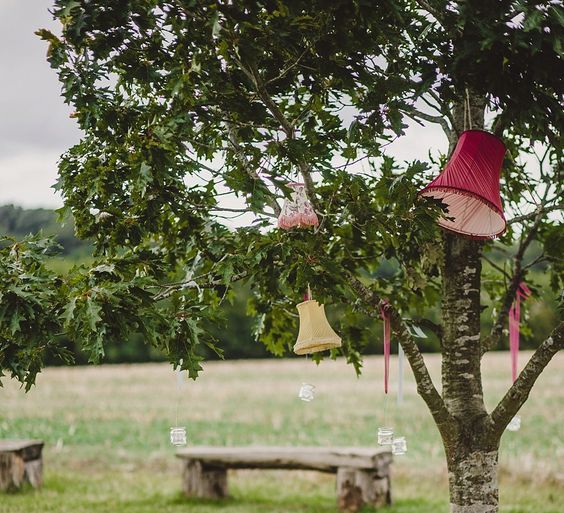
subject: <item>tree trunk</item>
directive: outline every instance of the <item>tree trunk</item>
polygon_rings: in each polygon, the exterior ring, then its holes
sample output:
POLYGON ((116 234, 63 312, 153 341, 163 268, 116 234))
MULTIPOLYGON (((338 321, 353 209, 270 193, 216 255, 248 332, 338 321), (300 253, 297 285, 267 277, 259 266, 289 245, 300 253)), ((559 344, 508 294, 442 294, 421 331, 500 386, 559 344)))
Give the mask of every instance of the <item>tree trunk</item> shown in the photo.
POLYGON ((490 451, 486 450, 476 450, 461 457, 453 457, 449 462, 449 479, 450 507, 451 513, 498 513, 498 483, 497 479, 498 463, 498 453, 495 449, 490 451))
MULTIPOLYGON (((498 513, 498 488, 497 477, 498 455, 498 440, 491 434, 489 417, 484 404, 481 374, 480 318, 481 260, 483 242, 446 233, 443 238, 444 259, 442 273, 443 292, 442 305, 443 330, 442 351, 442 393, 445 404, 456 425, 447 437, 443 436, 449 473, 450 513, 498 513)), ((485 100, 465 90, 463 100, 456 105, 454 110, 455 130, 459 134, 467 128, 483 129, 485 100)))
POLYGON ((444 240, 443 291, 442 314, 443 318, 442 379, 444 402, 456 425, 449 436, 443 437, 448 462, 450 493, 451 513, 497 513, 498 507, 497 462, 498 458, 497 441, 490 431, 489 418, 484 404, 480 364, 481 357, 480 338, 480 283, 482 242, 445 233, 444 240))
POLYGON ((482 242, 446 233, 444 237, 443 296, 442 303, 443 331, 442 372, 443 398, 451 415, 465 421, 474 421, 485 416, 486 412, 483 400, 480 363, 481 356, 480 339, 480 294, 481 254, 482 242))

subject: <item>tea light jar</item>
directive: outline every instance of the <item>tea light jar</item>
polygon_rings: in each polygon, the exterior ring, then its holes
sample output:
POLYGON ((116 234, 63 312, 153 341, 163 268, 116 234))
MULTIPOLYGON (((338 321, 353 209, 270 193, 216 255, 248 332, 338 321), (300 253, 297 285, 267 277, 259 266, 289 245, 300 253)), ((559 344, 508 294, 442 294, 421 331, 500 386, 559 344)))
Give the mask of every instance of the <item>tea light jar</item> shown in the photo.
POLYGON ((406 438, 404 437, 398 437, 393 439, 392 444, 392 454, 395 455, 402 455, 406 454, 407 450, 407 445, 406 438))
POLYGON ((302 383, 301 387, 298 394, 299 399, 300 399, 305 402, 310 402, 314 399, 315 393, 315 386, 311 384, 306 383, 302 383))
POLYGON ((519 430, 521 426, 521 418, 518 414, 511 419, 511 420, 506 427, 506 430, 514 432, 519 430))
POLYGON ((379 427, 377 435, 377 444, 383 446, 388 445, 392 445, 393 439, 393 428, 389 427, 379 427))
POLYGON ((187 441, 186 428, 184 427, 170 427, 170 441, 172 445, 177 446, 183 446, 187 445, 187 441))

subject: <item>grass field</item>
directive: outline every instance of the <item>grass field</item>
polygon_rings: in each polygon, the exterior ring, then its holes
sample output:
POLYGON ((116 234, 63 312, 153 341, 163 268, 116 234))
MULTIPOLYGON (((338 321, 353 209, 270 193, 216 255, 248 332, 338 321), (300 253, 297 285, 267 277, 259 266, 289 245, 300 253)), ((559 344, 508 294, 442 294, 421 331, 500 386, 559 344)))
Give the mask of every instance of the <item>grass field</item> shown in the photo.
MULTIPOLYGON (((394 506, 387 513, 420 513, 447 511, 447 477, 440 439, 422 401, 417 397, 410 371, 406 372, 405 401, 398 406, 392 394, 386 404, 382 390, 382 359, 369 356, 360 380, 342 361, 322 363, 318 368, 309 360, 283 360, 208 363, 200 380, 177 387, 176 377, 167 364, 126 365, 79 368, 49 368, 38 378, 38 386, 26 395, 15 383, 6 382, 0 393, 0 438, 40 438, 45 440, 45 487, 40 491, 0 496, 0 513, 164 512, 221 513, 335 513, 334 477, 316 473, 271 471, 238 471, 230 477, 232 499, 222 502, 190 501, 180 495, 180 466, 168 441, 168 430, 174 423, 178 403, 179 425, 187 426, 190 444, 233 445, 237 444, 362 445, 374 445, 377 426, 390 423, 408 439, 409 454, 395 459, 393 471, 394 506), (295 396, 302 380, 317 385, 316 400, 304 404, 295 396)), ((559 354, 544 372, 521 413, 523 423, 520 432, 504 434, 501 451, 501 511, 505 513, 564 513, 564 355, 559 354)), ((491 409, 509 384, 509 355, 502 353, 486 355, 483 370, 488 405, 491 409)), ((433 355, 426 358, 437 383, 440 373, 440 356, 433 355)))

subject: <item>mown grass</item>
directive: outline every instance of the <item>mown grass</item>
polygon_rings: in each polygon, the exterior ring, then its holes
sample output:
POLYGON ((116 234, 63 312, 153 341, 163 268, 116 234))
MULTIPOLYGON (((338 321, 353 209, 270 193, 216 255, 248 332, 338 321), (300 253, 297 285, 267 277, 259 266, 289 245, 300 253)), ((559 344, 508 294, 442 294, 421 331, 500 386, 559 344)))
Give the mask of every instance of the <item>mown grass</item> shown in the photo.
MULTIPOLYGON (((46 440, 44 489, 0 497, 0 513, 144 512, 245 513, 335 512, 334 477, 309 472, 239 471, 230 476, 231 500, 216 502, 186 500, 180 493, 180 466, 168 441, 168 428, 175 423, 177 404, 179 424, 187 427, 191 444, 325 445, 329 446, 374 445, 377 426, 391 423, 398 432, 408 437, 409 453, 394 462, 393 489, 395 503, 388 513, 417 513, 448 511, 447 480, 441 441, 422 401, 418 398, 410 373, 406 371, 405 402, 398 406, 393 395, 385 400, 382 391, 382 360, 376 356, 366 359, 364 374, 359 380, 343 362, 323 362, 320 367, 302 360, 220 362, 208 364, 200 380, 176 387, 176 377, 166 364, 127 365, 80 368, 49 368, 40 376, 37 388, 26 395, 13 382, 0 389, 0 438, 40 438, 46 440), (302 380, 317 385, 317 399, 306 405, 295 396, 302 380)), ((541 377, 522 411, 523 424, 520 432, 504 434, 501 451, 501 510, 505 513, 555 513, 564 511, 562 426, 564 422, 564 355, 558 355, 541 377)), ((509 385, 509 358, 507 354, 488 354, 483 364, 487 403, 492 407, 509 385)), ((439 356, 426 357, 432 374, 438 383, 440 368, 439 356)))

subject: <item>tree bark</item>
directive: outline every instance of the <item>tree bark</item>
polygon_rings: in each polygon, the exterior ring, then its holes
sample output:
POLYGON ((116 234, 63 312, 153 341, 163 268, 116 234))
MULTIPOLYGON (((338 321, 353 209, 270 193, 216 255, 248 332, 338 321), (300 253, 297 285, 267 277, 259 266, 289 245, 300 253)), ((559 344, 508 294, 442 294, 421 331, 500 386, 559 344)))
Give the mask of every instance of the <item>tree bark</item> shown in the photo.
POLYGON ((448 410, 454 418, 464 419, 466 423, 475 421, 487 415, 483 400, 480 364, 481 351, 480 346, 480 306, 481 242, 446 233, 444 239, 443 292, 442 314, 443 318, 443 349, 442 372, 443 397, 448 410))
POLYGON ((450 436, 443 437, 448 464, 451 513, 498 513, 498 486, 497 481, 498 439, 489 429, 489 418, 484 404, 481 374, 480 313, 481 262, 482 242, 445 233, 443 238, 444 246, 443 281, 443 302, 442 393, 445 404, 456 425, 450 436))
POLYGON ((498 467, 498 454, 497 447, 492 450, 482 449, 469 452, 459 451, 463 454, 456 454, 448 458, 450 505, 451 513, 498 513, 498 483, 497 479, 498 467))

